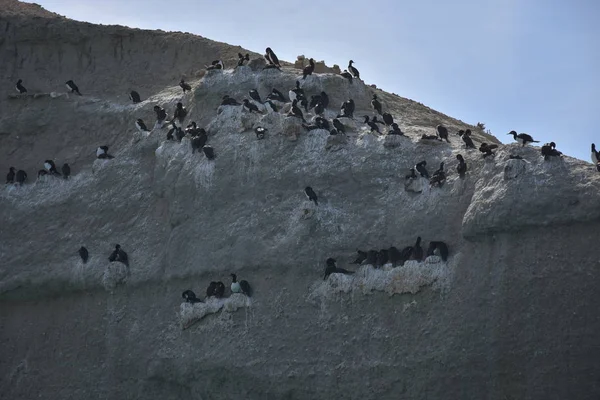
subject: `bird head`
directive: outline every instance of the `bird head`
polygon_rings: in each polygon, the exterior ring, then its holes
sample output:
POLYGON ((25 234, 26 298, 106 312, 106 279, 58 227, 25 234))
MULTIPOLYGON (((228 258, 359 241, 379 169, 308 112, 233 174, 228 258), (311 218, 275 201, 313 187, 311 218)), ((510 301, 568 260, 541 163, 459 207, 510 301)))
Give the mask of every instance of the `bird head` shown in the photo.
POLYGON ((550 142, 550 146, 553 148, 557 147, 556 146, 555 142, 550 142))
POLYGON ((183 106, 181 102, 178 102, 176 106, 178 107, 176 108, 182 108, 183 106))
POLYGON ((236 282, 237 278, 236 274, 232 273, 230 275, 232 279, 233 282, 236 282))
POLYGON ((116 244, 115 249, 119 250, 121 247, 119 244, 116 244))
POLYGON ((421 236, 417 237, 416 246, 419 246, 421 242, 421 237, 419 237, 421 236))
POLYGON ((329 266, 333 266, 334 268, 336 264, 336 260, 332 258, 328 258, 326 261, 326 265, 329 266))
POLYGON ((15 167, 10 167, 9 169, 10 171, 14 171, 15 169, 15 167))
POLYGON ((595 145, 593 142, 591 145, 592 152, 593 150, 595 153, 596 150, 595 145))
POLYGON ((19 79, 17 83, 18 84, 22 83, 22 79, 19 79))
POLYGON ((506 135, 513 135, 513 136, 517 135, 517 132, 513 130, 511 131, 506 135))
POLYGON ((364 118, 364 122, 367 123, 369 122, 369 116, 365 115, 362 117, 364 118))
POLYGON ((461 154, 457 154, 456 158, 461 162, 465 161, 464 160, 463 156, 461 154))
POLYGON ((351 60, 349 61, 349 65, 351 65, 355 62, 352 60, 351 60))

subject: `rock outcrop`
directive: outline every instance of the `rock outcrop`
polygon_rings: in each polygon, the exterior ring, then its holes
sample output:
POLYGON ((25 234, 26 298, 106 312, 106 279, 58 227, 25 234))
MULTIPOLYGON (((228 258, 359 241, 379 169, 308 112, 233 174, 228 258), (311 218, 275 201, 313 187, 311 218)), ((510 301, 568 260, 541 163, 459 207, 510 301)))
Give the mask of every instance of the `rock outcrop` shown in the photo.
POLYGON ((254 88, 264 98, 275 87, 286 96, 301 74, 291 66, 280 71, 249 67, 210 72, 194 78, 199 65, 236 56, 239 49, 189 35, 80 24, 33 8, 37 19, 4 0, 10 6, 0 21, 0 29, 9 33, 0 40, 4 79, 31 82, 29 95, 11 97, 0 91, 0 159, 5 170, 12 165, 29 173, 27 185, 0 187, 0 393, 11 399, 36 398, 257 399, 448 399, 595 399, 600 395, 596 311, 598 258, 591 253, 599 220, 600 176, 592 165, 566 156, 545 162, 538 148, 502 144, 495 155, 484 159, 477 150, 466 150, 456 131, 471 128, 475 142, 500 143, 471 126, 414 102, 330 73, 309 75, 302 85, 308 95, 327 92, 331 103, 324 115, 330 120, 338 114, 340 104, 351 97, 356 103, 355 120, 342 118, 348 134, 332 136, 325 130, 305 131, 299 118, 286 116, 287 104, 277 112, 248 113, 240 107, 219 105, 225 93, 241 101, 254 88), (153 125, 153 105, 162 105, 171 116, 179 100, 189 109, 184 125, 194 120, 205 129, 217 158, 209 161, 202 151, 193 153, 190 140, 166 141, 168 127, 141 136, 133 126, 138 117, 153 125), (411 246, 417 238, 448 243, 451 255, 445 263, 435 256, 394 268, 350 265, 356 250, 411 246), (251 300, 241 293, 193 304, 181 303, 181 291, 189 289, 202 294, 210 281, 221 280, 228 286, 231 271, 250 282, 255 292, 251 300), (404 136, 375 135, 362 122, 361 115, 373 115, 369 102, 374 91, 399 124, 404 136), (430 174, 444 161, 448 177, 443 187, 432 187, 422 178, 417 191, 404 188, 409 168, 426 159, 430 174), (72 164, 72 179, 35 178, 47 158, 72 164), (80 74, 82 97, 65 94, 61 86, 66 66, 80 74), (425 144, 419 139, 441 123, 451 132, 450 143, 425 144), (322 277, 327 257, 356 274, 322 277), (129 267, 107 260, 116 242, 129 254, 129 267), (144 102, 130 105, 123 88, 129 85, 145 90, 144 102), (95 160, 95 148, 109 144, 113 160, 95 160), (456 154, 463 154, 469 169, 463 179, 456 172, 456 154), (193 89, 185 95, 176 84, 184 74, 193 89), (318 194, 318 207, 303 194, 308 185, 318 194), (76 251, 84 244, 91 253, 85 265, 76 251), (256 139, 255 127, 267 128, 264 139, 256 139), (43 62, 48 68, 36 77, 33 72, 43 62), (129 64, 135 69, 111 80, 129 64), (78 45, 72 41, 75 30, 82 35, 78 45))

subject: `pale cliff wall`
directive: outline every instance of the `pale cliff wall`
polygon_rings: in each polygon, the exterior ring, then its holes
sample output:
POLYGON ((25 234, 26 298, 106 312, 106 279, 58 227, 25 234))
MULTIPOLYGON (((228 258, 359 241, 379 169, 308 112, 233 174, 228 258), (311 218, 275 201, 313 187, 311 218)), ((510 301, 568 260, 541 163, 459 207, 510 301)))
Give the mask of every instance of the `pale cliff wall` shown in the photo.
MULTIPOLYGON (((477 151, 466 152, 454 134, 450 143, 424 144, 417 139, 441 122, 453 132, 469 126, 411 101, 378 91, 385 108, 392 112, 407 135, 392 148, 385 145, 391 139, 369 135, 360 122, 352 122, 346 143, 328 149, 326 131, 303 132, 296 121, 281 114, 249 115, 238 108, 217 108, 225 92, 240 99, 253 87, 264 97, 273 86, 286 93, 298 76, 295 70, 255 72, 246 69, 212 73, 193 83, 194 92, 184 96, 170 79, 145 102, 131 106, 124 100, 100 92, 84 97, 2 99, 8 110, 0 118, 2 160, 28 170, 31 181, 47 156, 74 163, 74 179, 0 188, 0 391, 11 399, 101 398, 196 399, 448 399, 598 399, 597 336, 600 325, 596 311, 598 259, 592 251, 597 236, 600 177, 591 165, 568 157, 544 163, 537 149, 503 146, 494 158, 483 160, 477 151), (384 277, 361 270, 354 285, 336 278, 322 283, 324 259, 333 255, 346 268, 356 249, 408 246, 417 237, 448 242, 452 255, 445 265, 412 265, 384 277), (181 99, 190 110, 190 119, 206 127, 218 158, 211 162, 192 152, 187 138, 182 144, 164 141, 166 130, 155 131, 146 139, 133 134, 135 117, 151 121, 153 104, 164 104, 169 111, 181 99), (237 303, 181 330, 181 291, 191 289, 201 296, 210 280, 228 280, 231 271, 250 281, 256 291, 248 307, 237 303), (443 159, 450 173, 446 185, 417 194, 404 191, 404 177, 409 167, 425 158, 431 173, 443 159), (118 241, 130 255, 130 276, 117 287, 106 285, 107 256, 118 241), (401 294, 366 290, 374 279, 390 279, 401 294), (464 154, 471 170, 463 181, 454 173, 456 153, 464 154), (117 158, 110 161, 94 161, 95 146, 108 143, 117 158), (310 184, 320 196, 318 208, 307 201, 301 189, 310 184), (90 251, 91 260, 84 266, 75 251, 84 243, 90 251), (268 137, 258 142, 252 128, 259 125, 269 128, 268 137), (528 161, 506 160, 516 152, 528 161)), ((324 90, 331 96, 330 118, 349 96, 357 101, 357 117, 368 112, 372 88, 330 74, 308 77, 303 86, 309 95, 324 90)), ((476 134, 476 143, 490 139, 476 134)))

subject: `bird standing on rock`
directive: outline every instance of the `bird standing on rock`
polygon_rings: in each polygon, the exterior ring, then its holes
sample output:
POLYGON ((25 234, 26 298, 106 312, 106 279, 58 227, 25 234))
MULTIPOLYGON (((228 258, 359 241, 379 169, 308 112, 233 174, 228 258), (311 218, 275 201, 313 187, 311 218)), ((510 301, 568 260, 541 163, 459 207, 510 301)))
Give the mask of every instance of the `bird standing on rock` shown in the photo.
POLYGON ((457 171, 460 177, 460 178, 464 178, 465 174, 467 170, 467 166, 465 161, 462 155, 458 153, 456 157, 459 163, 457 166, 457 171))
POLYGON ((112 262, 120 262, 129 267, 128 258, 128 256, 126 252, 122 250, 120 245, 116 243, 115 248, 109 257, 109 261, 112 262))
POLYGON ((249 54, 242 55, 241 53, 238 53, 238 60, 237 67, 239 67, 245 65, 246 62, 249 61, 249 54))
POLYGON ((266 53, 264 57, 268 64, 272 65, 278 69, 282 68, 281 67, 278 58, 270 47, 266 47, 266 53))
POLYGON ((71 173, 71 169, 68 163, 64 163, 61 169, 61 171, 65 180, 69 179, 71 173))
POLYGON ((302 119, 303 122, 307 122, 306 121, 303 116, 303 114, 301 110, 297 105, 298 100, 294 99, 292 103, 292 106, 289 113, 288 112, 288 116, 291 116, 296 117, 302 119))
POLYGON ((355 78, 360 79, 360 74, 358 70, 353 66, 354 61, 352 60, 349 61, 348 69, 349 73, 355 78))
POLYGON ((445 140, 449 143, 448 132, 447 128, 442 125, 438 125, 436 128, 439 138, 445 140))
POLYGON ((71 92, 72 93, 76 93, 80 96, 82 96, 77 86, 73 81, 74 80, 69 80, 66 82, 66 86, 71 92))
POLYGON ((426 168, 427 162, 424 160, 415 165, 414 169, 419 172, 421 176, 426 178, 429 179, 429 174, 426 168))
POLYGON ((6 177, 6 184, 13 184, 15 179, 16 172, 15 171, 15 167, 11 167, 10 166, 9 171, 6 177))
POLYGON ((187 92, 185 91, 191 91, 191 86, 189 84, 185 83, 183 79, 182 78, 179 84, 179 85, 182 89, 184 94, 187 92))
POLYGON ((27 93, 27 89, 22 85, 22 79, 19 79, 16 84, 16 90, 21 94, 27 93))
POLYGON ((306 79, 307 76, 312 75, 313 72, 315 68, 315 64, 313 58, 310 58, 309 61, 309 65, 303 68, 303 79, 306 79))
POLYGON ((309 186, 308 185, 305 189, 305 193, 309 200, 309 201, 313 201, 318 207, 318 199, 316 194, 313 189, 309 186))
POLYGON ((526 145, 530 143, 539 143, 539 141, 533 140, 532 136, 529 135, 524 133, 518 134, 517 133, 517 132, 513 130, 513 131, 509 132, 508 135, 512 135, 515 141, 516 141, 524 147, 526 145))
POLYGON ((354 271, 349 271, 345 269, 341 268, 338 268, 336 264, 336 260, 332 258, 328 258, 326 261, 326 266, 324 275, 323 280, 328 279, 326 278, 330 275, 334 273, 349 274, 354 274, 354 271))
POLYGON ((382 113, 382 106, 378 99, 376 94, 373 94, 372 97, 371 105, 376 112, 381 115, 382 113))
POLYGON ((242 293, 249 297, 251 297, 252 293, 252 291, 251 287, 247 281, 243 280, 242 280, 238 282, 236 274, 231 273, 232 281, 231 286, 230 288, 232 293, 242 293))

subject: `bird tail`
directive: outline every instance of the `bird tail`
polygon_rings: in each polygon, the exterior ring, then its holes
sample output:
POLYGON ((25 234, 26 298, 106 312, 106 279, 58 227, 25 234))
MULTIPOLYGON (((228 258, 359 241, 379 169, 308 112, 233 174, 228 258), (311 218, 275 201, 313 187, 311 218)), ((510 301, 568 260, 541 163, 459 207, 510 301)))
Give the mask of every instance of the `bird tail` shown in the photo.
POLYGON ((318 207, 318 203, 317 199, 313 199, 313 200, 316 206, 317 205, 318 207))
POLYGON ((531 142, 538 143, 541 141, 534 140, 531 142))

